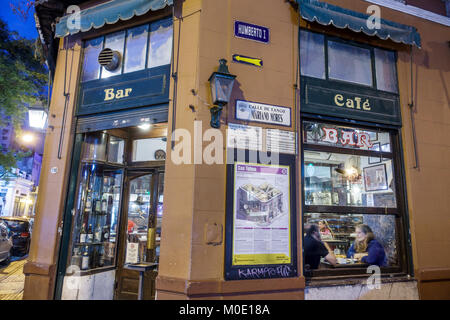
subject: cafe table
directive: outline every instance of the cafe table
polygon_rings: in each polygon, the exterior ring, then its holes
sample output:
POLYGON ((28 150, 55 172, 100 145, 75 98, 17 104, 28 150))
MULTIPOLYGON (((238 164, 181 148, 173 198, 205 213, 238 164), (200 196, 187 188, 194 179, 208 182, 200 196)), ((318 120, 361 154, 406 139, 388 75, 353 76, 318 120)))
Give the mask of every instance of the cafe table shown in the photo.
POLYGON ((326 268, 331 268, 335 269, 344 268, 364 268, 369 266, 369 264, 361 262, 353 262, 342 264, 338 263, 335 265, 333 265, 327 261, 321 261, 321 265, 322 265, 326 268))
POLYGON ((138 296, 138 300, 142 300, 143 296, 144 276, 145 272, 149 270, 153 269, 157 267, 158 263, 144 262, 140 262, 142 263, 128 264, 123 268, 131 270, 139 271, 139 279, 138 296))

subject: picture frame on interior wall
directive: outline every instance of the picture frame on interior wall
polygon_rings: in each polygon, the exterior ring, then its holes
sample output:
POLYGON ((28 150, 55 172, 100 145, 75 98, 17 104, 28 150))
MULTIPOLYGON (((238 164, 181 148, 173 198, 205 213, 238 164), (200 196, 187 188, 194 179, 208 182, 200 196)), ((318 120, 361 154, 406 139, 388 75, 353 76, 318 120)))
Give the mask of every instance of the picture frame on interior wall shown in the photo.
POLYGON ((364 0, 367 2, 378 5, 412 15, 416 17, 431 21, 437 23, 447 26, 450 26, 450 17, 448 17, 431 12, 427 10, 406 4, 400 1, 392 0, 364 0))
POLYGON ((386 166, 387 165, 383 164, 363 168, 364 175, 364 179, 365 191, 367 192, 384 190, 388 190, 387 175, 386 166))

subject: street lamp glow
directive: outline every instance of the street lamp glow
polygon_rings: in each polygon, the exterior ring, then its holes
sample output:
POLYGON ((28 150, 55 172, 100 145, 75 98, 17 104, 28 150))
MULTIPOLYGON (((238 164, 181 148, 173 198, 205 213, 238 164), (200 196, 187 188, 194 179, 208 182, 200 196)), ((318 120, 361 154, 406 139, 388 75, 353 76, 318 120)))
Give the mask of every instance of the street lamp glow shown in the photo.
POLYGON ((32 134, 28 133, 24 134, 22 137, 22 141, 26 143, 30 143, 34 141, 34 136, 32 134))

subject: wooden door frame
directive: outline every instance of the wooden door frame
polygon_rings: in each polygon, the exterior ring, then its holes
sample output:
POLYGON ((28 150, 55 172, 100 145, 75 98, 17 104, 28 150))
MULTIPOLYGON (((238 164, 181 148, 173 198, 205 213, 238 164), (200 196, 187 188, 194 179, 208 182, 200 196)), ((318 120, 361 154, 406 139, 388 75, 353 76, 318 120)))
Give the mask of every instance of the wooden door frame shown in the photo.
POLYGON ((131 181, 140 177, 151 174, 151 184, 150 188, 151 195, 149 209, 149 218, 147 227, 156 225, 157 213, 156 214, 157 204, 158 180, 160 173, 164 172, 163 166, 158 165, 151 167, 142 167, 138 166, 134 167, 129 167, 125 170, 124 177, 122 199, 120 212, 119 235, 117 244, 118 246, 116 271, 114 289, 114 299, 117 301, 121 284, 120 280, 125 260, 126 240, 128 221, 128 209, 129 205, 130 183, 131 181), (153 212, 154 214, 153 222, 150 221, 150 216, 153 212))

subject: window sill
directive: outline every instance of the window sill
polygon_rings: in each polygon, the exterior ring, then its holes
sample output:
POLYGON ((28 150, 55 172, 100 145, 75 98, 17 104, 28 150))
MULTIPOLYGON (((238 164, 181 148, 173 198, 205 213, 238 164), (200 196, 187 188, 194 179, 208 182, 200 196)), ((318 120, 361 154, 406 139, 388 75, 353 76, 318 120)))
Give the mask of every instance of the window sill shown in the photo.
POLYGON ((115 270, 117 268, 114 266, 104 266, 106 267, 101 267, 93 269, 85 270, 80 270, 78 274, 74 273, 66 273, 65 276, 86 276, 93 275, 99 273, 115 270))
MULTIPOLYGON (((318 277, 314 278, 306 279, 306 287, 312 288, 340 286, 357 285, 365 285, 367 280, 371 275, 367 274, 362 275, 344 276, 340 276, 318 277)), ((404 273, 392 273, 390 274, 382 274, 381 279, 381 283, 405 282, 406 281, 416 281, 416 279, 404 273)))

